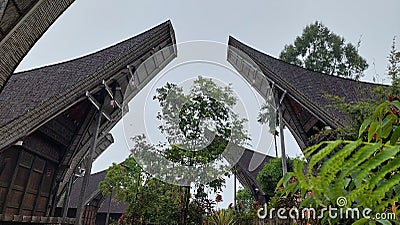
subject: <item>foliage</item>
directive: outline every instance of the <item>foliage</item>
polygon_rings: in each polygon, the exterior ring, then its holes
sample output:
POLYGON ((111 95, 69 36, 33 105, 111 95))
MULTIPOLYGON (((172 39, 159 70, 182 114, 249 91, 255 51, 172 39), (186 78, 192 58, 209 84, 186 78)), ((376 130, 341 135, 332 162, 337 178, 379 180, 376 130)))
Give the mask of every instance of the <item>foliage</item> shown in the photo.
POLYGON ((227 170, 221 166, 213 170, 202 170, 202 166, 215 165, 221 165, 222 154, 229 144, 239 146, 246 144, 249 138, 243 125, 245 121, 231 110, 235 105, 237 100, 234 96, 231 86, 223 87, 218 86, 210 79, 198 77, 187 95, 182 88, 175 84, 168 83, 164 86, 156 90, 157 94, 153 98, 159 102, 161 110, 156 117, 163 123, 158 127, 161 133, 165 134, 168 142, 156 144, 148 143, 144 135, 135 136, 130 139, 133 143, 130 157, 121 165, 115 164, 109 168, 105 181, 100 184, 100 188, 106 193, 112 190, 118 199, 124 201, 127 205, 126 221, 151 222, 160 221, 164 224, 200 224, 212 210, 217 201, 222 201, 222 198, 210 199, 204 189, 220 192, 226 180, 222 177, 213 176, 213 174, 224 175, 229 175, 227 170), (197 181, 204 174, 213 178, 202 182, 194 183, 197 189, 196 193, 192 196, 189 188, 193 181, 197 181), (163 178, 170 182, 177 182, 184 186, 177 186, 162 182, 156 178, 163 178), (197 168, 205 173, 199 175, 194 172, 197 168), (172 176, 172 180, 167 178, 172 176), (183 184, 178 182, 183 180, 183 184))
POLYGON ((238 190, 236 195, 237 201, 237 206, 235 214, 235 218, 236 224, 241 225, 256 224, 256 223, 258 219, 257 212, 257 208, 255 207, 259 206, 252 195, 251 194, 247 189, 241 189, 239 190, 238 190))
POLYGON ((158 101, 162 109, 157 118, 163 122, 159 128, 162 133, 166 134, 170 147, 164 148, 158 151, 167 159, 179 164, 192 166, 208 164, 222 158, 221 153, 227 148, 228 143, 240 146, 244 145, 248 142, 249 138, 243 124, 247 121, 244 119, 239 119, 238 115, 230 109, 235 106, 237 100, 233 93, 231 86, 221 87, 216 84, 210 79, 199 77, 195 81, 188 94, 184 93, 182 88, 174 84, 167 83, 165 86, 157 89, 157 95, 153 97, 158 101))
MULTIPOLYGON (((277 185, 279 181, 282 177, 282 159, 280 158, 272 158, 267 164, 266 162, 264 166, 257 176, 257 179, 260 184, 262 188, 262 190, 267 197, 268 199, 275 195, 275 190, 277 185)), ((289 158, 287 158, 287 165, 288 171, 293 171, 293 160, 289 158)))
POLYGON ((210 217, 209 221, 211 225, 232 225, 236 224, 235 219, 235 217, 232 210, 217 210, 219 211, 215 211, 210 217))
POLYGON ((247 189, 239 189, 236 194, 237 202, 237 209, 242 212, 246 212, 250 211, 253 207, 255 200, 253 196, 251 194, 247 189))
MULTIPOLYGON (((239 119, 238 115, 231 110, 235 105, 237 100, 233 93, 231 86, 221 87, 216 84, 210 79, 199 77, 195 80, 188 94, 184 93, 183 89, 175 84, 168 83, 164 86, 156 90, 158 94, 152 98, 158 101, 162 110, 158 114, 157 118, 163 122, 159 128, 162 133, 166 134, 168 143, 164 148, 156 150, 165 158, 178 165, 190 166, 194 168, 202 168, 203 165, 218 164, 222 159, 222 153, 231 145, 241 146, 246 144, 249 138, 243 125, 246 119, 239 119)), ((225 182, 223 178, 219 178, 206 183, 197 185, 205 185, 213 189, 215 192, 220 191, 225 182)), ((190 186, 187 185, 185 204, 183 211, 183 223, 186 223, 187 212, 189 207, 189 196, 190 186)), ((223 172, 228 176, 228 171, 219 166, 219 170, 212 172, 206 171, 210 175, 223 172)), ((204 206, 206 199, 200 198, 193 202, 199 207, 204 206)), ((176 176, 184 176, 188 177, 190 171, 186 171, 182 174, 176 174, 176 176)), ((204 208, 202 214, 206 214, 209 210, 204 208)), ((172 170, 177 173, 176 169, 172 170)))
POLYGON ((275 107, 273 107, 273 103, 271 102, 266 101, 261 107, 260 111, 258 115, 258 121, 259 123, 264 124, 268 123, 269 128, 269 132, 273 134, 277 134, 277 133, 276 129, 279 124, 279 122, 277 118, 277 113, 275 107))
POLYGON ((360 42, 355 46, 350 43, 345 44, 345 39, 332 32, 320 22, 316 21, 315 23, 306 26, 303 31, 302 35, 296 38, 293 44, 286 45, 280 54, 280 58, 285 61, 308 69, 332 75, 352 78, 357 80, 364 75, 363 72, 367 69, 368 65, 365 59, 358 54, 358 49, 360 42))
POLYGON ((104 196, 112 191, 116 195, 116 200, 123 201, 127 207, 127 211, 123 221, 127 223, 141 224, 144 221, 150 221, 155 222, 160 221, 164 221, 169 224, 175 224, 179 215, 175 209, 180 207, 180 198, 182 194, 177 186, 161 182, 160 180, 153 178, 148 174, 143 171, 132 156, 130 156, 121 164, 114 164, 107 170, 107 174, 104 181, 100 182, 99 187, 104 196))
POLYGON ((315 143, 316 141, 321 139, 322 137, 326 140, 334 140, 338 139, 349 140, 356 140, 358 137, 358 132, 359 128, 363 122, 368 116, 372 114, 375 108, 384 100, 385 90, 381 87, 376 87, 371 94, 372 96, 368 98, 361 96, 362 94, 367 92, 367 90, 359 90, 360 96, 357 96, 358 101, 356 103, 352 102, 345 101, 345 98, 336 96, 328 95, 324 96, 333 103, 327 107, 332 108, 339 111, 346 116, 346 121, 344 122, 348 125, 332 130, 323 130, 311 138, 311 141, 315 143))
MULTIPOLYGON (((303 206, 326 207, 330 205, 341 207, 336 200, 345 196, 347 201, 343 208, 357 208, 361 210, 368 208, 372 210, 371 217, 375 213, 390 212, 399 216, 396 204, 400 198, 400 146, 397 142, 400 136, 400 124, 399 119, 400 101, 385 102, 378 106, 370 118, 363 123, 359 130, 360 139, 353 141, 347 141, 339 140, 327 142, 322 142, 305 150, 308 161, 307 165, 302 161, 296 160, 294 164, 294 172, 287 174, 280 182, 284 184, 286 195, 298 194, 303 206), (312 195, 305 196, 311 191, 312 195), (367 141, 362 141, 362 137, 367 141)), ((358 223, 379 222, 372 217, 370 220, 359 220, 358 223)), ((323 220, 332 220, 338 222, 339 219, 333 219, 325 216, 323 220)))
POLYGON ((400 52, 397 51, 396 46, 395 38, 394 36, 390 52, 388 58, 388 60, 387 73, 390 78, 392 82, 392 84, 390 88, 391 93, 395 96, 398 96, 400 93, 400 52))
POLYGON ((235 214, 235 219, 236 223, 234 224, 241 225, 250 225, 257 224, 258 219, 257 212, 255 209, 251 209, 251 210, 246 212, 242 212, 235 214))
POLYGON ((347 140, 356 140, 358 137, 358 132, 361 125, 368 116, 372 114, 376 107, 386 100, 384 99, 388 96, 388 100, 392 100, 400 94, 399 78, 400 74, 400 52, 397 51, 395 41, 394 37, 392 45, 388 58, 387 74, 391 80, 391 85, 389 88, 381 86, 376 87, 372 93, 368 90, 361 89, 358 91, 357 102, 346 102, 345 99, 337 96, 325 95, 325 97, 332 101, 332 105, 330 107, 343 113, 346 117, 348 126, 340 127, 334 130, 322 131, 312 138, 312 141, 321 139, 323 137, 328 140, 340 139, 347 140), (364 94, 370 92, 367 96, 366 98, 364 94))

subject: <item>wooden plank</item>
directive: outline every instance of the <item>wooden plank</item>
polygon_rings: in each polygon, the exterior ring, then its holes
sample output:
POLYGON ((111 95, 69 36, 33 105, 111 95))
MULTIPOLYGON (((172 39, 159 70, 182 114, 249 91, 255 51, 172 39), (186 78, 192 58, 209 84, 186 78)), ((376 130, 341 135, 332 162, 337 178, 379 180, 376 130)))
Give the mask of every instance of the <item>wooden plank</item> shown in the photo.
POLYGON ((18 158, 16 165, 17 165, 12 178, 6 195, 6 199, 3 205, 3 211, 2 209, 3 214, 6 214, 6 211, 9 203, 11 199, 11 195, 13 188, 17 175, 21 158, 22 152, 23 150, 21 149, 19 153, 18 158))
MULTIPOLYGON (((4 13, 8 4, 9 0, 1 0, 0 5, 0 21, 3 19, 4 13)), ((3 31, 2 33, 4 33, 3 31)))
POLYGON ((22 14, 21 10, 15 1, 16 0, 11 0, 11 1, 13 4, 15 8, 19 15, 20 16, 22 16, 22 14))
POLYGON ((19 213, 21 216, 22 212, 22 208, 24 207, 22 207, 25 200, 27 194, 28 188, 31 182, 33 170, 33 165, 37 157, 35 155, 33 161, 31 164, 30 171, 29 170, 28 180, 24 188, 24 189, 21 201, 19 205, 19 213))
POLYGON ((40 185, 38 191, 34 204, 34 208, 32 212, 34 216, 35 215, 39 216, 39 212, 43 214, 43 217, 46 213, 46 207, 48 204, 50 198, 50 194, 51 188, 47 190, 44 188, 48 188, 49 185, 53 183, 54 182, 46 182, 49 180, 53 180, 54 172, 49 174, 48 175, 48 171, 54 169, 51 162, 46 160, 45 164, 47 165, 45 165, 41 179, 40 185), (39 204, 40 205, 45 205, 44 209, 40 211, 38 209, 39 204))
POLYGON ((50 160, 56 163, 59 163, 60 157, 60 150, 62 151, 64 150, 61 145, 57 145, 57 144, 51 141, 39 133, 35 133, 25 138, 23 143, 23 147, 31 152, 36 154, 42 157, 43 158, 50 160))

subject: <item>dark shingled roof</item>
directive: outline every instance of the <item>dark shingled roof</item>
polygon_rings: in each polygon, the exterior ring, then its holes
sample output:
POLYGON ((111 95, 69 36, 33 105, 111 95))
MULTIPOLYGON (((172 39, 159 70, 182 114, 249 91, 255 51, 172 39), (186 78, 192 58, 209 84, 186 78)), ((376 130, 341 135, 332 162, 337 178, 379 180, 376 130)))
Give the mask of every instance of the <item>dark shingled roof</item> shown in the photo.
POLYGON ((122 69, 131 61, 138 58, 150 50, 160 42, 164 41, 166 37, 174 38, 174 32, 170 20, 141 34, 98 52, 79 58, 69 61, 41 68, 14 74, 9 81, 0 94, 0 133, 2 137, 0 141, 0 148, 11 143, 28 132, 33 128, 83 96, 85 96, 85 92, 101 84, 102 80, 122 69))
POLYGON ((36 42, 54 22, 75 0, 1 0, 0 3, 0 65, 0 92, 11 75, 24 56, 29 52, 31 48, 36 42))
MULTIPOLYGON (((111 213, 122 213, 126 212, 126 207, 124 203, 118 201, 112 200, 111 201, 111 205, 109 204, 110 202, 110 195, 109 195, 104 198, 104 199, 98 211, 100 213, 107 213, 109 209, 110 214, 111 213)), ((104 170, 93 174, 91 174, 89 183, 86 190, 86 196, 90 196, 91 194, 100 192, 99 188, 98 187, 100 182, 103 181, 108 171, 104 170)), ((76 181, 73 185, 71 191, 69 206, 69 208, 77 208, 77 207, 79 200, 79 194, 81 190, 83 178, 80 178, 76 180, 76 181)), ((114 195, 113 194, 112 198, 116 196, 114 195)))
POLYGON ((286 90, 288 94, 305 105, 317 115, 332 125, 338 126, 345 125, 346 121, 344 116, 337 110, 327 108, 328 105, 332 104, 330 100, 323 95, 327 94, 335 96, 344 97, 346 102, 353 103, 357 102, 362 98, 368 98, 373 96, 372 90, 377 87, 382 85, 358 81, 350 79, 333 76, 322 73, 309 70, 277 59, 248 46, 232 37, 229 37, 229 46, 236 48, 249 56, 260 68, 265 76, 266 76, 282 89, 286 90))
POLYGON ((245 149, 240 159, 234 166, 236 170, 236 174, 239 181, 255 198, 258 202, 259 200, 261 204, 266 200, 262 196, 262 189, 260 184, 258 183, 257 178, 258 173, 263 169, 265 164, 269 162, 274 157, 248 149, 245 149))

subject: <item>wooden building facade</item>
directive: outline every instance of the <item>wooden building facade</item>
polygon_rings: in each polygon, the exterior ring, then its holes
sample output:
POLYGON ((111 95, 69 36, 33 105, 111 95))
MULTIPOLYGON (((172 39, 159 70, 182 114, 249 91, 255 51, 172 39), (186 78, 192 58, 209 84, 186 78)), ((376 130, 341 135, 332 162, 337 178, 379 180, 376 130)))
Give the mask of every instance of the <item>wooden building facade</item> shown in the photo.
MULTIPOLYGON (((123 104, 131 99, 162 69, 176 56, 175 35, 171 23, 167 21, 141 34, 98 52, 66 62, 14 74, 7 81, 0 94, 0 165, 0 221, 36 223, 63 223, 70 224, 74 221, 65 217, 54 217, 57 203, 62 202, 69 193, 70 181, 75 178, 74 174, 81 172, 84 167, 89 175, 92 161, 114 141, 109 131, 122 117, 123 111, 128 110, 123 104)), ((81 214, 88 220, 94 216, 90 211, 97 208, 88 206, 81 214)), ((85 194, 82 204, 87 203, 85 194)))

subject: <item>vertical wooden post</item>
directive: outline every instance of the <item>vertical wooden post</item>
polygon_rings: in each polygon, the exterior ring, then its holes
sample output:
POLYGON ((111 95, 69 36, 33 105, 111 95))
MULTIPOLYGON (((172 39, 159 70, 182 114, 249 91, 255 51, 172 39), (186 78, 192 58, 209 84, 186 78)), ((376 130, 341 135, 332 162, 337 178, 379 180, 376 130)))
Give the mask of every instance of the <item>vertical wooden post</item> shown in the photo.
POLYGON ((16 164, 12 179, 11 179, 8 190, 7 189, 6 199, 3 204, 2 214, 6 214, 7 207, 11 200, 11 193, 12 193, 14 188, 14 184, 18 174, 20 166, 21 158, 24 150, 22 149, 20 149, 18 154, 18 158, 16 164))
POLYGON ((280 103, 280 105, 278 107, 279 118, 280 136, 281 148, 282 166, 283 176, 287 171, 286 155, 285 146, 284 136, 283 125, 282 106, 282 103, 280 103))
POLYGON ((66 192, 65 193, 62 209, 63 209, 61 217, 66 218, 68 213, 69 204, 70 196, 70 191, 72 187, 74 177, 74 173, 70 178, 67 188, 66 192))
POLYGON ((112 196, 113 192, 112 194, 112 189, 110 194, 108 206, 106 218, 105 225, 108 225, 109 223, 110 211, 112 196))
POLYGON ((237 194, 237 190, 236 175, 237 171, 235 168, 234 175, 234 212, 236 212, 236 204, 237 200, 236 199, 237 197, 236 192, 237 194))
POLYGON ((274 139, 275 153, 276 158, 278 158, 278 154, 277 139, 277 131, 275 127, 274 134, 274 139))
POLYGON ((50 216, 54 216, 57 205, 56 201, 57 197, 57 191, 59 187, 61 181, 57 176, 56 172, 55 170, 54 174, 56 177, 56 183, 55 187, 52 192, 53 192, 53 196, 51 202, 50 216))
MULTIPOLYGON (((89 153, 87 157, 87 161, 85 169, 85 173, 82 184, 81 191, 79 197, 79 201, 77 207, 77 211, 76 216, 75 225, 81 225, 82 221, 82 213, 85 207, 85 203, 86 197, 85 192, 89 182, 92 166, 95 149, 96 148, 99 131, 100 126, 101 122, 103 103, 96 113, 96 119, 94 128, 93 137, 90 148, 89 153)), ((104 94, 102 94, 102 95, 104 99, 104 94)))

